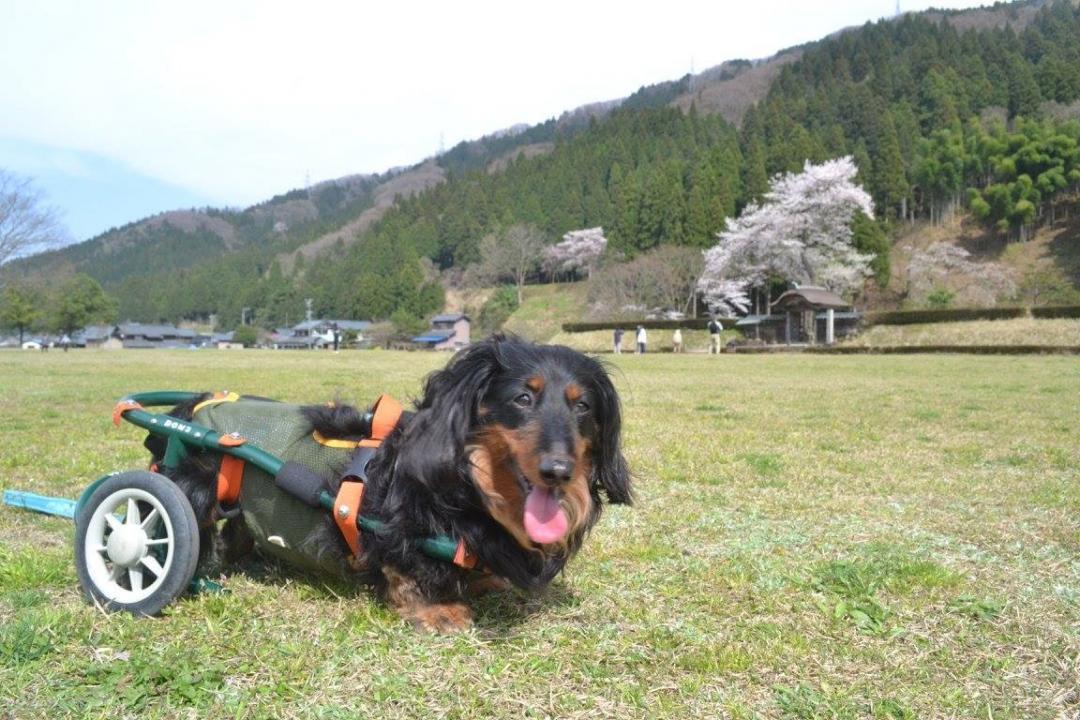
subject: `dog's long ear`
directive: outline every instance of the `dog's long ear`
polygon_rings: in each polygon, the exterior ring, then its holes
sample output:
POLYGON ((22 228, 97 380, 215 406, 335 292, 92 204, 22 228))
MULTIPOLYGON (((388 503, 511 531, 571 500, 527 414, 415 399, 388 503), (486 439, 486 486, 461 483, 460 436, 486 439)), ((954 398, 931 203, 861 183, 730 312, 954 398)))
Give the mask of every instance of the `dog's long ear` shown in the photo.
POLYGON ((592 482, 594 488, 601 486, 612 504, 632 504, 633 494, 631 483, 631 475, 621 451, 621 414, 619 398, 609 377, 602 368, 598 368, 593 380, 595 394, 598 432, 594 442, 594 462, 592 482))
POLYGON ((493 378, 500 368, 498 345, 504 338, 494 336, 458 352, 443 370, 434 372, 427 378, 416 415, 405 431, 397 461, 397 469, 430 486, 456 470, 464 456, 464 450, 470 431, 476 426, 480 404, 493 378))

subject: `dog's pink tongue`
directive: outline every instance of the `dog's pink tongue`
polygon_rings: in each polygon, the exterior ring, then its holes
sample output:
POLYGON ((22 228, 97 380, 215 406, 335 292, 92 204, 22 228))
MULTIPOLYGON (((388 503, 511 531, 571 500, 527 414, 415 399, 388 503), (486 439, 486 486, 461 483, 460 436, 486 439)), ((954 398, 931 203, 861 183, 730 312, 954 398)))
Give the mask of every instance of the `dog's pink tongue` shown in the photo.
POLYGON ((524 513, 524 523, 526 531, 530 539, 539 544, 547 544, 561 540, 567 532, 568 522, 566 515, 559 502, 555 492, 539 486, 533 486, 526 499, 524 513))

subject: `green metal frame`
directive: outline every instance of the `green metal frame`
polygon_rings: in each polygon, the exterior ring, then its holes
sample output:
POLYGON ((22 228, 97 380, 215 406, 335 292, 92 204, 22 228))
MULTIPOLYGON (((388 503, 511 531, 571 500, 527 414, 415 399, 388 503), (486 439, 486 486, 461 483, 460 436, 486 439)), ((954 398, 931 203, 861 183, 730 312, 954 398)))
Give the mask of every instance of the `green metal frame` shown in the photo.
MULTIPOLYGON (((223 435, 214 430, 191 421, 179 420, 168 415, 148 412, 142 407, 173 406, 198 397, 199 393, 176 391, 152 391, 125 396, 119 403, 134 403, 130 409, 121 409, 121 418, 154 434, 167 437, 167 447, 162 463, 165 468, 175 468, 191 447, 210 450, 237 457, 276 477, 284 464, 281 459, 248 442, 235 446, 221 443, 223 435)), ((423 552, 434 559, 453 562, 459 543, 446 535, 421 539, 420 545, 423 552)), ((357 523, 362 530, 378 533, 383 531, 384 525, 381 521, 360 516, 357 523)), ((76 505, 77 514, 91 493, 111 474, 98 479, 84 490, 76 505)), ((319 495, 320 505, 332 513, 335 499, 326 490, 319 495)))

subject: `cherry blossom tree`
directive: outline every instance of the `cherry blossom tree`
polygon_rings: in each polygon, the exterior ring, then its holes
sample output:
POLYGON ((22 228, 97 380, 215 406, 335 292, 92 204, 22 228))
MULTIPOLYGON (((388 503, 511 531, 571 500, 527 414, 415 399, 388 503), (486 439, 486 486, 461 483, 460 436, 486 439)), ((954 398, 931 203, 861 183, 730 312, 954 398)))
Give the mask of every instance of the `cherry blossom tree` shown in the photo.
POLYGON ((749 304, 747 293, 752 288, 766 287, 774 280, 824 286, 838 293, 849 292, 858 288, 869 274, 872 256, 859 252, 852 244, 852 222, 857 213, 874 214, 871 197, 855 181, 857 169, 850 156, 816 165, 806 162, 803 172, 778 175, 773 179, 761 205, 750 205, 718 235, 719 243, 705 252, 705 269, 699 283, 699 289, 712 310, 719 312, 745 311, 749 304))
POLYGON ((590 278, 594 267, 606 247, 608 241, 603 235, 603 227, 566 232, 561 242, 544 249, 542 263, 543 269, 553 278, 559 274, 572 274, 584 271, 590 278))
POLYGON ((923 250, 915 251, 909 262, 907 272, 909 298, 921 302, 927 302, 934 293, 943 293, 958 304, 964 306, 993 307, 1001 298, 1011 298, 1016 295, 1017 287, 1012 271, 999 263, 973 261, 969 252, 960 246, 944 243, 935 243, 923 250))

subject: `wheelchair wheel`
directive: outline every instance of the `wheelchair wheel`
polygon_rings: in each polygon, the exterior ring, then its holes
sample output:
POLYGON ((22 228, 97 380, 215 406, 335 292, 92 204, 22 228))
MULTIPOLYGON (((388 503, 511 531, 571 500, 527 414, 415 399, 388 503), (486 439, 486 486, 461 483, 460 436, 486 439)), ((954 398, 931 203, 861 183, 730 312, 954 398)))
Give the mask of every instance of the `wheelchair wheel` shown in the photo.
POLYGON ((196 519, 188 499, 171 480, 159 474, 147 471, 131 471, 108 477, 96 488, 82 506, 76 518, 75 555, 77 574, 83 591, 89 599, 109 611, 123 610, 139 615, 155 615, 187 589, 194 575, 199 555, 199 537, 196 519))

